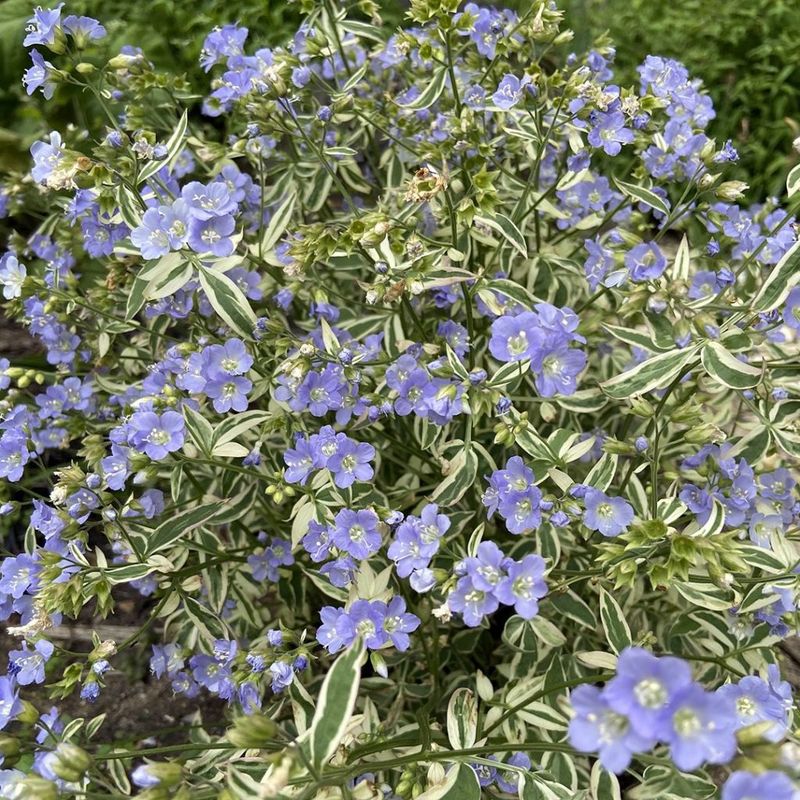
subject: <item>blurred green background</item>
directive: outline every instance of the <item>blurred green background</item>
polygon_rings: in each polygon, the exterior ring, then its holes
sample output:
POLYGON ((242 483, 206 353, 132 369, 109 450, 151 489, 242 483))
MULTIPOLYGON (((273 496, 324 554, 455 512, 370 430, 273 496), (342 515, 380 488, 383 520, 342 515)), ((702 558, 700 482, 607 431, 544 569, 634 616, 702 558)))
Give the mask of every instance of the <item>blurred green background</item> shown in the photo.
MULTIPOLYGON (((753 199, 782 192, 786 173, 798 159, 791 142, 800 135, 800 63, 797 30, 799 0, 557 0, 567 13, 567 25, 575 31, 574 50, 589 48, 594 38, 608 30, 617 47, 617 79, 621 85, 638 81, 635 68, 649 52, 681 59, 695 76, 701 77, 712 95, 718 115, 709 132, 720 140, 732 139, 742 155, 736 176, 751 183, 753 199)), ((109 29, 108 50, 115 53, 122 44, 137 44, 161 69, 198 74, 197 60, 204 35, 212 26, 238 20, 249 27, 257 41, 269 44, 285 43, 300 19, 296 4, 281 0, 68 0, 65 13, 86 14, 100 19, 109 29)), ((26 165, 26 148, 43 126, 42 112, 53 127, 75 120, 79 98, 63 93, 50 103, 24 101, 20 78, 29 61, 22 43, 24 23, 39 0, 0 0, 0 170, 26 165)), ((399 0, 381 0, 385 23, 392 28, 402 21, 405 4, 399 0)), ((504 4, 522 13, 527 6, 526 0, 509 0, 504 4)))

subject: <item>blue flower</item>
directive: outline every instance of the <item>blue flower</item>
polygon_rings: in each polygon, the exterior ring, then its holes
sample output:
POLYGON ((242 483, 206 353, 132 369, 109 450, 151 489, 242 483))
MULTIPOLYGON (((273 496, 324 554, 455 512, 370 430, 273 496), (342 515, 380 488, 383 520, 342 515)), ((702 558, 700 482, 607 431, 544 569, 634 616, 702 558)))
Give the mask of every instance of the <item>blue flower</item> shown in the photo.
POLYGON ((10 252, 4 255, 0 260, 0 283, 3 287, 3 297, 7 300, 20 297, 22 288, 22 284, 27 274, 27 271, 24 265, 20 264, 15 254, 10 252))
POLYGON ((130 473, 129 449, 115 444, 111 444, 111 455, 106 457, 101 460, 101 468, 108 487, 115 491, 119 491, 123 489, 128 476, 130 473))
POLYGON ((582 685, 571 691, 570 700, 575 714, 569 724, 568 733, 569 742, 576 749, 582 752, 597 752, 602 765, 611 772, 620 773, 627 768, 634 754, 650 749, 655 742, 655 737, 635 730, 626 716, 614 710, 600 689, 589 685, 582 685))
POLYGON ((706 691, 698 684, 689 683, 674 693, 670 700, 668 720, 661 723, 662 736, 670 746, 670 756, 678 768, 684 771, 693 771, 705 762, 719 764, 728 763, 736 753, 737 743, 735 734, 736 716, 733 703, 724 696, 706 691))
POLYGON ((518 104, 522 98, 526 87, 530 84, 530 77, 526 75, 521 80, 512 74, 506 74, 501 80, 496 90, 492 95, 492 100, 495 106, 504 110, 509 110, 518 104))
POLYGON ((177 250, 183 247, 188 239, 190 220, 189 210, 184 200, 179 199, 170 205, 161 205, 149 209, 144 213, 141 225, 131 231, 131 241, 139 248, 143 258, 148 259, 158 258, 173 250, 177 250))
POLYGON ((289 483, 297 483, 304 484, 309 476, 316 466, 316 450, 307 438, 300 437, 296 440, 295 447, 284 452, 283 457, 287 467, 284 474, 285 480, 289 483))
POLYGON ((231 24, 213 30, 205 39, 201 53, 200 62, 207 73, 213 66, 232 57, 242 55, 244 44, 248 35, 248 29, 231 24))
POLYGON ((289 687, 294 679, 294 672, 290 664, 283 661, 277 661, 270 665, 269 670, 271 677, 271 690, 276 694, 289 687))
POLYGON ((497 360, 505 362, 515 362, 531 358, 544 341, 544 333, 538 325, 538 319, 533 312, 525 312, 516 316, 502 316, 493 321, 491 328, 491 337, 489 343, 490 352, 497 360))
POLYGON ((541 396, 548 397, 559 394, 568 395, 573 394, 576 390, 578 376, 586 366, 587 358, 585 353, 581 350, 563 346, 558 349, 550 352, 542 358, 540 367, 535 377, 535 385, 541 396))
POLYGON ((617 156, 621 150, 622 145, 633 142, 634 138, 633 132, 625 127, 625 118, 622 112, 617 110, 613 110, 606 113, 596 112, 591 117, 592 127, 588 135, 588 141, 592 146, 602 148, 608 156, 617 156))
POLYGON ((423 510, 421 518, 410 515, 400 524, 395 532, 393 540, 387 551, 388 557, 394 561, 397 569, 398 576, 404 578, 419 570, 427 568, 432 558, 438 551, 442 535, 449 529, 450 521, 446 515, 438 513, 438 505, 429 503, 423 510))
POLYGON ((0 566, 0 591, 4 592, 17 600, 28 591, 33 592, 38 585, 41 568, 38 558, 23 553, 17 556, 8 556, 0 566))
MULTIPOLYGON (((517 795, 519 791, 520 772, 516 770, 504 770, 498 766, 496 777, 497 786, 500 790, 509 794, 517 795)), ((526 771, 531 769, 532 764, 530 758, 525 752, 515 752, 506 760, 506 764, 526 771)))
POLYGON ((785 773, 769 770, 759 774, 754 774, 743 771, 734 771, 722 787, 721 800, 795 800, 797 793, 793 782, 785 773))
POLYGON ((383 630, 395 648, 400 651, 407 651, 410 645, 410 638, 408 634, 416 630, 421 622, 417 616, 407 612, 405 600, 399 596, 394 596, 386 607, 382 624, 383 630))
POLYGON ((158 679, 165 675, 171 678, 178 674, 184 667, 184 660, 181 647, 172 641, 164 645, 153 645, 150 666, 151 671, 158 679))
POLYGON ((226 215, 202 220, 194 218, 190 221, 188 240, 190 247, 198 253, 209 253, 218 257, 225 257, 231 255, 234 250, 234 244, 231 238, 236 226, 235 218, 231 215, 226 215))
POLYGON ((320 569, 320 573, 326 576, 333 586, 340 588, 345 588, 349 586, 355 578, 358 572, 358 564, 350 555, 343 555, 323 565, 320 569))
POLYGON ((167 411, 161 415, 148 411, 140 411, 133 414, 129 423, 129 441, 132 446, 155 461, 163 459, 168 453, 176 451, 183 446, 185 425, 183 416, 173 411, 167 411))
POLYGON ((34 166, 30 173, 33 179, 39 183, 48 183, 64 158, 63 145, 60 134, 52 131, 49 136, 49 142, 37 141, 31 146, 30 151, 34 161, 34 166))
POLYGON ((150 764, 141 764, 134 769, 131 774, 131 779, 136 787, 146 789, 157 787, 161 783, 161 779, 154 773, 150 764))
POLYGON ((339 444, 335 453, 328 459, 326 466, 332 473, 335 485, 341 488, 347 488, 357 481, 365 482, 372 479, 374 472, 370 463, 375 457, 375 450, 373 446, 367 443, 361 443, 345 437, 343 441, 339 444))
POLYGON ((591 530, 597 531, 607 537, 615 537, 627 530, 634 517, 634 511, 630 504, 621 497, 610 497, 597 489, 589 488, 584 495, 585 510, 583 518, 584 525, 591 530))
POLYGON ((355 626, 352 620, 345 610, 326 605, 320 611, 320 616, 323 624, 318 629, 316 635, 317 641, 325 647, 332 654, 352 644, 356 636, 355 626))
POLYGON ((461 614, 465 624, 470 627, 476 627, 481 624, 484 617, 496 611, 499 605, 499 601, 493 592, 481 590, 476 587, 471 576, 464 576, 459 579, 454 590, 448 595, 447 604, 451 611, 461 614))
POLYGON ((507 576, 500 581, 495 592, 501 603, 514 606, 515 612, 524 619, 531 619, 538 614, 538 600, 547 594, 547 586, 544 580, 545 562, 538 554, 528 554, 519 562, 515 562, 507 567, 507 576))
POLYGON ((788 720, 787 711, 782 697, 775 693, 767 682, 756 676, 746 676, 736 684, 728 684, 719 688, 716 694, 734 705, 736 716, 736 730, 763 722, 770 721, 775 724, 763 735, 770 741, 777 742, 783 738, 788 729, 788 720))
POLYGON ((15 677, 17 684, 22 686, 34 683, 43 683, 45 679, 45 665, 54 651, 54 644, 44 639, 36 642, 33 649, 29 649, 27 642, 22 643, 22 649, 9 652, 9 673, 15 677))
POLYGON ((75 44, 78 49, 83 49, 91 41, 96 41, 105 37, 107 32, 103 25, 98 20, 85 16, 68 15, 63 22, 63 27, 66 32, 73 37, 75 44))
POLYGON ((365 559, 377 552, 381 543, 381 535, 378 530, 378 518, 374 511, 370 510, 355 511, 348 509, 342 509, 337 513, 331 535, 331 540, 336 547, 359 560, 365 559))
POLYGON ((624 257, 624 262, 629 272, 631 279, 636 282, 642 282, 659 278, 665 271, 667 262, 658 245, 653 242, 643 242, 633 247, 624 257))
POLYGON ((24 468, 32 454, 27 447, 27 439, 19 430, 9 429, 0 436, 0 478, 6 478, 11 482, 16 482, 23 476, 24 468))
POLYGON ((187 207, 189 215, 194 219, 204 221, 219 217, 223 217, 236 212, 237 204, 231 196, 228 186, 224 181, 214 181, 206 185, 195 181, 189 183, 182 189, 181 196, 187 207))
POLYGON ((204 389, 206 395, 211 398, 214 409, 219 413, 224 413, 233 410, 239 412, 245 411, 249 405, 247 395, 252 388, 252 382, 240 375, 221 379, 213 379, 206 382, 204 389))
POLYGON ((25 70, 22 81, 28 95, 32 95, 37 89, 41 88, 45 99, 51 99, 54 93, 56 85, 54 78, 54 66, 49 62, 45 61, 37 50, 33 49, 31 52, 32 66, 25 70))
POLYGON ((381 601, 371 601, 359 599, 353 602, 349 609, 348 614, 354 626, 355 634, 363 640, 365 646, 371 650, 377 650, 384 646, 390 639, 384 629, 384 625, 386 613, 386 604, 381 601))
POLYGON ((784 323, 795 330, 800 330, 800 287, 792 289, 787 297, 783 312, 783 319, 784 323))
MULTIPOLYGON (((23 46, 40 45, 51 46, 56 44, 60 33, 60 16, 64 3, 61 3, 53 9, 44 9, 38 6, 34 11, 34 16, 27 21, 25 30, 27 34, 23 42, 23 46)), ((55 50, 59 52, 63 48, 59 47, 55 50)))
POLYGON ((0 677, 0 730, 2 730, 23 711, 23 707, 22 703, 19 699, 19 695, 17 687, 13 677, 7 675, 0 677))
POLYGON ((673 706, 673 701, 679 691, 691 684, 692 678, 690 666, 681 659, 669 656, 659 658, 641 648, 627 647, 619 656, 616 676, 604 687, 603 696, 612 710, 627 717, 635 731, 644 737, 663 737, 669 726, 669 713, 673 706))

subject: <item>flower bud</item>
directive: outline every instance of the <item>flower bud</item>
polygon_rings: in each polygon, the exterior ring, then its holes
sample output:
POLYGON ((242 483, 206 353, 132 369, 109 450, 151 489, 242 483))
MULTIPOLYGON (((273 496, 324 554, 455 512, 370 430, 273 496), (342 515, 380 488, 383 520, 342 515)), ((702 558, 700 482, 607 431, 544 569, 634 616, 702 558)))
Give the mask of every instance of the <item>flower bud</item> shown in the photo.
POLYGON ((603 451, 608 453, 622 455, 635 455, 637 451, 631 444, 610 438, 607 438, 603 444, 603 451))
POLYGON ((16 719, 23 723, 34 724, 40 719, 40 713, 34 705, 28 701, 22 699, 23 710, 17 715, 16 719))
POLYGON ((87 75, 91 74, 96 71, 96 67, 92 64, 88 62, 81 62, 74 67, 78 73, 83 75, 87 75))
POLYGON ((31 774, 22 779, 14 785, 14 792, 13 796, 18 800, 57 800, 58 796, 58 789, 55 783, 37 775, 31 774))
POLYGON ((542 402, 539 407, 539 412, 542 419, 546 422, 552 422, 556 419, 558 412, 555 406, 548 402, 542 402))
POLYGON ((275 735, 277 729, 275 723, 266 715, 259 713, 246 716, 241 716, 234 720, 233 727, 227 731, 227 738, 233 745, 246 749, 260 749, 266 746, 275 735))
POLYGON ((749 187, 748 184, 741 181, 725 181, 717 187, 715 194, 720 199, 727 202, 733 202, 742 198, 749 187))
POLYGON ((68 742, 60 742, 54 752, 50 766, 54 774, 68 782, 77 782, 82 778, 91 764, 91 759, 88 753, 78 746, 68 742))
POLYGON ((10 767, 17 761, 20 751, 20 741, 15 737, 3 734, 0 734, 0 756, 2 756, 2 761, 3 767, 10 767))
POLYGON ((706 191, 712 188, 717 180, 717 176, 711 174, 705 173, 698 179, 697 184, 700 190, 706 191))
POLYGON ((683 434, 684 441, 693 444, 698 444, 719 443, 725 440, 726 436, 724 432, 718 427, 710 423, 707 423, 694 426, 683 434))

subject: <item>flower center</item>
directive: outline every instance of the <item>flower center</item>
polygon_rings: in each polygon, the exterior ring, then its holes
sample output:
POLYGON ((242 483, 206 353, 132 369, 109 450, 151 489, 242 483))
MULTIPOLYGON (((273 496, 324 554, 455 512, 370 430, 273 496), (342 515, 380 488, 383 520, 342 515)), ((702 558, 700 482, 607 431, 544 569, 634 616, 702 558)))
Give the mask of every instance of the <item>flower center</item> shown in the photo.
POLYGON ((667 702, 667 692, 662 682, 654 678, 645 678, 636 684, 634 690, 634 694, 639 704, 645 708, 654 709, 662 707, 667 702))

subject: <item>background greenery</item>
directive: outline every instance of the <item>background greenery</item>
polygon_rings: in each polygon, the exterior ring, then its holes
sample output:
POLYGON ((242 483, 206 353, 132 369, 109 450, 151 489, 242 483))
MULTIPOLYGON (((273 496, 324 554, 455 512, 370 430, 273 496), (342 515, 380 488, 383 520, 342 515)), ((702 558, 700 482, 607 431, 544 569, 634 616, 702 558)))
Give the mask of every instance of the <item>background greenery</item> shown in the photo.
MULTIPOLYGON (((799 159, 791 144, 800 134, 800 64, 797 41, 798 0, 558 0, 568 13, 569 25, 575 32, 574 50, 588 48, 594 38, 608 30, 617 46, 617 78, 623 84, 638 81, 635 68, 649 52, 678 58, 709 87, 719 114, 709 131, 720 140, 731 138, 741 153, 738 177, 752 185, 752 198, 781 193, 787 171, 799 159)), ((294 3, 279 0, 67 0, 68 12, 98 17, 109 29, 108 50, 115 53, 122 44, 138 44, 165 71, 198 73, 197 60, 204 35, 213 26, 238 19, 270 44, 284 43, 295 28, 299 17, 294 3)), ((55 103, 24 102, 20 78, 29 58, 21 44, 25 20, 29 17, 35 0, 0 0, 0 170, 27 164, 27 147, 41 130, 43 110, 54 128, 60 119, 75 118, 75 104, 85 105, 85 99, 61 93, 55 103)), ((399 23, 406 5, 400 0, 381 0, 385 22, 391 26, 399 23)), ((507 0, 502 4, 524 13, 527 0, 507 0)))

